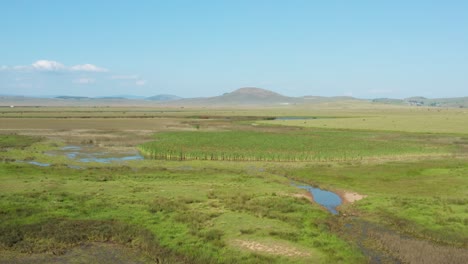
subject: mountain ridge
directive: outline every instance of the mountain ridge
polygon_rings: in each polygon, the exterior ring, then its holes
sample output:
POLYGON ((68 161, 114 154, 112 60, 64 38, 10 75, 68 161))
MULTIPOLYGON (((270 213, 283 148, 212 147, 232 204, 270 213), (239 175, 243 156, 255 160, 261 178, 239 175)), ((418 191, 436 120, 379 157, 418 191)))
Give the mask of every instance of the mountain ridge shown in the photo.
POLYGON ((100 105, 157 106, 182 107, 183 106, 207 106, 220 107, 227 106, 231 107, 240 106, 269 106, 292 105, 302 105, 343 101, 367 102, 385 104, 436 107, 457 107, 461 108, 468 107, 468 97, 442 98, 427 98, 420 96, 414 96, 402 99, 383 98, 367 99, 361 99, 348 96, 339 96, 329 97, 308 95, 300 97, 294 97, 286 96, 270 90, 256 87, 244 87, 216 96, 211 97, 183 98, 169 94, 161 94, 149 97, 130 96, 134 98, 111 96, 92 97, 80 96, 68 96, 64 95, 51 98, 49 97, 33 97, 13 95, 0 95, 0 106, 22 105, 27 106, 67 105, 80 106, 100 105))
POLYGON ((144 98, 145 100, 162 101, 172 101, 182 99, 184 98, 175 95, 169 94, 159 94, 154 96, 144 98))

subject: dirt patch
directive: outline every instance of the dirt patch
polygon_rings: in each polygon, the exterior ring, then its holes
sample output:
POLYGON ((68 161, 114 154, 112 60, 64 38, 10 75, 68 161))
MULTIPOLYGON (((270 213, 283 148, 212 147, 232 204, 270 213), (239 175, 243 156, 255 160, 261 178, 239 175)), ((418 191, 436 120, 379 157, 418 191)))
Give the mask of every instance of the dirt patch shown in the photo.
POLYGON ((337 191, 334 193, 337 193, 339 195, 343 202, 343 204, 351 204, 355 202, 363 199, 367 197, 367 195, 360 194, 355 192, 343 191, 337 191))
POLYGON ((344 192, 343 197, 342 197, 345 202, 350 203, 354 203, 356 201, 362 200, 362 199, 367 197, 367 195, 362 195, 355 192, 344 192))
POLYGON ((122 131, 148 130, 157 131, 193 130, 194 128, 189 125, 183 123, 184 119, 172 118, 88 118, 22 118, 0 118, 0 130, 67 130, 101 130, 122 131))
POLYGON ((309 253, 290 246, 277 244, 271 244, 269 245, 255 241, 243 240, 235 240, 234 242, 241 247, 252 251, 274 255, 278 255, 290 257, 309 257, 312 255, 309 253))

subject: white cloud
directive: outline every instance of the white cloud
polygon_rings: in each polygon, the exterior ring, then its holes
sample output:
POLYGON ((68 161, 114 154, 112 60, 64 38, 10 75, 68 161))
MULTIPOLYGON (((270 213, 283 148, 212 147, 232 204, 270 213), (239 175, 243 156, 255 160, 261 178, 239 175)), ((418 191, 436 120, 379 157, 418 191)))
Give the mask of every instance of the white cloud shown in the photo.
POLYGON ((58 62, 54 61, 44 60, 38 60, 31 65, 33 69, 41 71, 62 71, 66 69, 66 67, 62 64, 58 62))
POLYGON ((134 83, 138 86, 142 86, 146 84, 146 80, 138 80, 134 83))
POLYGON ((72 71, 89 72, 108 72, 108 70, 104 68, 99 67, 92 64, 81 64, 83 65, 79 65, 71 66, 70 69, 72 71))
MULTIPOLYGON (((112 80, 124 86, 131 87, 147 85, 147 81, 136 74, 132 74, 110 75, 108 69, 87 63, 86 64, 66 65, 58 61, 41 59, 36 61, 29 65, 0 65, 0 72, 6 71, 7 72, 30 73, 59 73, 60 78, 67 78, 69 82, 76 83, 74 84, 88 85, 96 82, 96 80, 103 80, 104 77, 107 81, 112 80), (99 77, 95 74, 104 74, 99 77)), ((26 75, 21 75, 21 77, 28 76, 26 75)), ((19 78, 16 82, 20 82, 19 78)), ((55 74, 49 75, 54 76, 55 74)))
POLYGON ((39 60, 29 65, 19 65, 10 67, 6 66, 0 66, 0 70, 26 71, 32 71, 55 72, 68 72, 66 71, 73 72, 107 72, 110 70, 91 64, 82 64, 71 66, 67 66, 59 62, 51 60, 39 60))
POLYGON ((74 83, 81 84, 90 84, 95 82, 95 80, 91 78, 81 78, 73 80, 74 83))
POLYGON ((119 80, 134 80, 139 79, 139 76, 137 75, 114 75, 110 77, 112 78, 110 79, 119 80))

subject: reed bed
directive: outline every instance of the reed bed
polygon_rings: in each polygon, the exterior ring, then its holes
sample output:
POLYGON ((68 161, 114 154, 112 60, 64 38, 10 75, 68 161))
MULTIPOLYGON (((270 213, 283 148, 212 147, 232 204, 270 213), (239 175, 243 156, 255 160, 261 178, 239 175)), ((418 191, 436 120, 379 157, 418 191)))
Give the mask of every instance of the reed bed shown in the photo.
POLYGON ((447 148, 442 148, 436 144, 403 134, 389 136, 384 133, 354 131, 324 130, 313 131, 281 133, 274 133, 243 131, 213 132, 170 132, 157 134, 154 141, 140 145, 139 150, 146 158, 161 160, 213 160, 236 161, 269 161, 280 162, 303 161, 338 161, 359 160, 372 157, 413 155, 446 152, 447 148))

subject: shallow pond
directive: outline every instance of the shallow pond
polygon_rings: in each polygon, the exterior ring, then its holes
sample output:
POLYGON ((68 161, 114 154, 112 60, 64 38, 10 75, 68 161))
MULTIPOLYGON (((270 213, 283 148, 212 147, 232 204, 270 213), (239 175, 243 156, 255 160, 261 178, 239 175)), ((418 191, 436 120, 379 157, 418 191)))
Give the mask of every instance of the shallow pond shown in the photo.
POLYGON ((333 192, 324 190, 310 186, 304 185, 294 185, 299 188, 304 189, 310 192, 312 196, 314 201, 319 204, 326 208, 329 212, 335 215, 337 215, 338 214, 337 207, 342 204, 342 200, 339 195, 333 192))
POLYGON ((90 145, 91 146, 67 146, 63 147, 59 150, 48 153, 50 155, 64 155, 68 158, 77 160, 84 163, 92 162, 105 163, 118 162, 134 160, 140 160, 145 159, 136 151, 114 151, 110 152, 94 146, 90 145))

